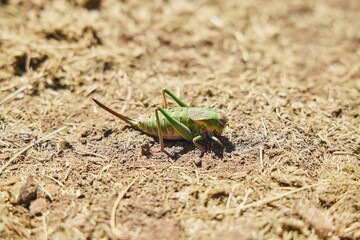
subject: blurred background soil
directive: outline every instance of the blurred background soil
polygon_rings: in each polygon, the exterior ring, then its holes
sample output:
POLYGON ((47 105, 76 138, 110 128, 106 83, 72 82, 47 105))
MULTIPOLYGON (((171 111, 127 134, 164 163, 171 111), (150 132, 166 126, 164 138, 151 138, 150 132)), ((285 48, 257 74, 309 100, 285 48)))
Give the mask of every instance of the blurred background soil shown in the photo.
POLYGON ((0 239, 360 239, 360 30, 360 0, 321 0, 315 1, 285 0, 173 1, 57 0, 1 0, 0 8, 0 239), (130 116, 152 113, 163 101, 160 91, 165 86, 193 106, 218 108, 229 116, 230 124, 222 139, 225 150, 210 141, 204 141, 207 151, 205 156, 190 143, 183 141, 166 141, 166 153, 143 155, 142 148, 158 148, 158 140, 128 127, 122 122, 97 107, 92 101, 93 97, 130 116))

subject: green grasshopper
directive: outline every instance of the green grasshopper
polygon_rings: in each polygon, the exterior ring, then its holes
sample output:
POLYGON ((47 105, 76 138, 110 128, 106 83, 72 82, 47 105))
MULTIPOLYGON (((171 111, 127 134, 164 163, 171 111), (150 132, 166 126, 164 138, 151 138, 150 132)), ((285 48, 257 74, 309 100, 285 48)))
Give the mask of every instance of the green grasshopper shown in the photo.
POLYGON ((163 108, 161 107, 156 108, 155 113, 147 116, 140 116, 139 119, 133 119, 116 112, 93 98, 96 104, 105 110, 118 117, 135 128, 152 136, 160 137, 160 149, 152 151, 154 152, 160 152, 164 151, 164 143, 163 139, 175 140, 184 139, 191 142, 204 153, 205 151, 204 147, 199 144, 199 142, 207 137, 209 137, 218 144, 223 147, 224 147, 221 141, 213 134, 221 134, 223 131, 228 121, 227 118, 218 111, 214 109, 204 108, 195 108, 191 107, 165 88, 162 90, 163 100, 163 108), (180 107, 168 108, 168 105, 165 94, 171 97, 180 107))

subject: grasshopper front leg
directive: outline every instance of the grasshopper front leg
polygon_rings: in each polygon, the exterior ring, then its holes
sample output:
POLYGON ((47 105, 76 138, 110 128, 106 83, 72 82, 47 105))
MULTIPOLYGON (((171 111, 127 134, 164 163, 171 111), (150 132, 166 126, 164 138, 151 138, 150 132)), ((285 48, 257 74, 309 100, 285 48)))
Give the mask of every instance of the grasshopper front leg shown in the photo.
POLYGON ((216 143, 222 147, 224 147, 223 143, 216 137, 212 134, 214 133, 209 132, 211 133, 208 133, 211 139, 216 142, 216 143))
POLYGON ((205 152, 205 151, 204 147, 199 144, 198 142, 206 138, 205 137, 204 135, 199 135, 192 139, 193 144, 203 152, 205 152))

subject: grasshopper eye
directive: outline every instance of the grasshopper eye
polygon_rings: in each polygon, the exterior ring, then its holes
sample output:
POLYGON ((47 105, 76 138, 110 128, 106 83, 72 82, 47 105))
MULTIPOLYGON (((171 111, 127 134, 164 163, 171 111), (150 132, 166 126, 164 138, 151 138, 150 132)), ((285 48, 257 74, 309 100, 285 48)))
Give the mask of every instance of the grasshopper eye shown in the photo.
POLYGON ((228 121, 227 117, 225 115, 221 115, 220 119, 219 120, 219 121, 222 125, 226 125, 228 121))

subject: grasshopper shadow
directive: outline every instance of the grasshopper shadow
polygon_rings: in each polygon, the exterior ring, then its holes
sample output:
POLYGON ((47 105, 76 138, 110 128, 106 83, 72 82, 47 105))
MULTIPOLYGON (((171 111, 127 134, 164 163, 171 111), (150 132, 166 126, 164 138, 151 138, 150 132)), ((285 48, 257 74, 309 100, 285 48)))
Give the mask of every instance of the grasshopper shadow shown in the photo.
POLYGON ((234 151, 235 150, 235 146, 227 137, 221 136, 217 136, 219 140, 223 143, 224 147, 220 146, 216 143, 213 141, 209 139, 203 141, 203 145, 205 148, 207 153, 214 154, 216 158, 222 159, 224 157, 224 153, 229 153, 234 151))
MULTIPOLYGON (((164 153, 171 159, 174 161, 178 160, 181 156, 188 153, 192 151, 197 151, 197 149, 193 143, 183 140, 173 141, 165 140, 165 149, 164 153)), ((200 142, 201 145, 204 146, 206 152, 202 153, 198 151, 201 157, 208 153, 214 154, 216 158, 222 159, 224 157, 224 153, 227 152, 229 153, 235 150, 235 145, 231 142, 230 142, 228 138, 222 136, 218 137, 225 147, 222 147, 217 144, 209 139, 206 139, 200 142)), ((159 138, 153 137, 154 141, 157 142, 159 141, 159 138)))
MULTIPOLYGON (((182 156, 192 151, 194 151, 202 157, 207 153, 214 154, 216 158, 222 159, 225 152, 229 153, 235 151, 235 146, 227 137, 223 136, 217 136, 222 143, 223 143, 224 147, 220 146, 210 139, 208 138, 200 142, 201 145, 204 146, 206 152, 204 153, 200 152, 195 146, 192 142, 189 142, 185 140, 168 140, 164 139, 165 149, 164 153, 173 161, 177 160, 182 156)), ((151 138, 151 148, 154 148, 153 143, 159 144, 159 138, 157 137, 146 135, 151 138)), ((134 128, 130 126, 124 126, 121 131, 128 130, 134 130, 134 128)), ((148 154, 150 155, 145 155, 150 159, 153 154, 148 154)))

